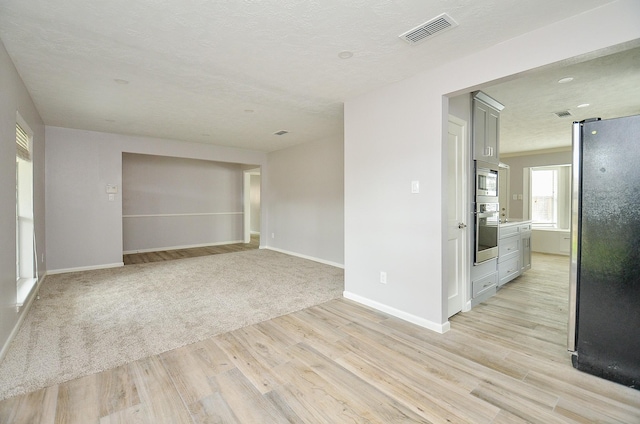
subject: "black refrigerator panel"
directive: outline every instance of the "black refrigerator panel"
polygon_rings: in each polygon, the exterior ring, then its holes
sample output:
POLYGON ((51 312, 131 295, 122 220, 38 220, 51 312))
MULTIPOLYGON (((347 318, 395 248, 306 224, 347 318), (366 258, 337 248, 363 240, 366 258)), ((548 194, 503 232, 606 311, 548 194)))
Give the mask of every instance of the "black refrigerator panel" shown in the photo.
POLYGON ((580 237, 576 337, 577 355, 574 359, 574 365, 581 370, 640 390, 640 116, 622 118, 583 123, 581 169, 580 237))

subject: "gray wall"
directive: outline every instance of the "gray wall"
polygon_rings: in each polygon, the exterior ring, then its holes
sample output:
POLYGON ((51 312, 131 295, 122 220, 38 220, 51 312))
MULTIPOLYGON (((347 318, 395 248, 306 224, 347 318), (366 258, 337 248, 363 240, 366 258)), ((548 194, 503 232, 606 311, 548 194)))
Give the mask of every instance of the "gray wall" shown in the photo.
MULTIPOLYGON (((523 168, 528 167, 572 164, 572 155, 570 150, 564 151, 551 153, 529 154, 518 156, 510 156, 505 158, 501 158, 502 162, 509 165, 509 183, 510 193, 509 208, 510 218, 523 218, 524 214, 523 207, 523 200, 512 200, 512 194, 523 194, 523 168)), ((568 138, 570 134, 568 130, 568 138)))
POLYGON ((123 248, 122 205, 122 189, 115 197, 115 201, 109 201, 105 189, 107 184, 114 184, 122 188, 122 152, 207 160, 240 164, 251 164, 253 168, 266 164, 266 153, 204 144, 96 132, 52 127, 46 127, 47 147, 47 188, 46 195, 47 209, 48 269, 53 272, 122 265, 123 248))
POLYGON ((449 105, 449 114, 453 115, 467 122, 467 130, 468 128, 467 140, 470 140, 470 131, 472 103, 471 96, 468 92, 464 94, 460 95, 449 98, 448 107, 449 105))
POLYGON ((240 165, 192 159, 124 153, 122 164, 122 187, 123 239, 125 252, 160 250, 170 248, 231 243, 243 241, 242 179, 243 173, 240 165))
POLYGON ((343 138, 337 137, 304 144, 270 153, 268 157, 268 176, 262 175, 264 191, 269 194, 268 200, 263 200, 263 216, 266 208, 268 230, 261 233, 261 240, 266 241, 268 247, 309 257, 340 266, 344 263, 344 200, 343 181, 344 169, 343 138))
POLYGON ((46 259, 42 255, 46 250, 45 235, 45 189, 44 184, 45 156, 45 131, 43 123, 28 92, 1 42, 0 44, 0 200, 0 352, 4 353, 9 339, 23 316, 24 308, 18 313, 15 306, 16 302, 16 208, 15 202, 16 190, 16 141, 16 111, 24 119, 34 133, 32 151, 34 186, 34 223, 38 253, 38 265, 41 275, 46 268, 46 259))
POLYGON ((448 276, 446 250, 446 174, 446 123, 448 111, 447 95, 470 92, 513 75, 640 38, 640 28, 637 24, 640 11, 634 1, 618 1, 587 11, 476 52, 410 78, 345 101, 345 296, 437 331, 446 331, 449 327, 446 304, 448 276), (412 180, 419 180, 423 189, 420 194, 412 194, 410 189, 412 180), (380 284, 380 271, 387 272, 387 284, 380 284), (596 34, 592 29, 597 26, 603 29, 596 34))

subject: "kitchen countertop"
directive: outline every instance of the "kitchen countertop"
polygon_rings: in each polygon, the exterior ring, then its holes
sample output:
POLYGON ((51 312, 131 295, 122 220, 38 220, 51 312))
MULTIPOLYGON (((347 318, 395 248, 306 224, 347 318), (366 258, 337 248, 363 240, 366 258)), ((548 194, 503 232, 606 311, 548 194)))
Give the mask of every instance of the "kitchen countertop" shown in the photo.
POLYGON ((531 221, 532 220, 516 219, 508 219, 507 222, 504 222, 500 221, 499 225, 502 226, 514 225, 526 223, 530 223, 531 221))

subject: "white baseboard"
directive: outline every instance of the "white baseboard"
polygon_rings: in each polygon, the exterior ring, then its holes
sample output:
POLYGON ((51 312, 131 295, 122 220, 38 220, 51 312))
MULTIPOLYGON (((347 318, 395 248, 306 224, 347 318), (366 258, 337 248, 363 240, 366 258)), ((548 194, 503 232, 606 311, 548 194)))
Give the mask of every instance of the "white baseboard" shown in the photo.
POLYGON ((281 249, 268 246, 260 246, 260 249, 272 250, 277 252, 310 260, 328 265, 344 269, 344 264, 340 264, 335 262, 329 261, 322 259, 302 254, 281 249))
POLYGON ((259 235, 261 234, 260 231, 250 231, 250 234, 253 235, 259 235))
POLYGON ((467 312, 471 311, 472 307, 472 304, 470 299, 469 301, 465 302, 465 303, 462 309, 462 312, 467 312))
POLYGON ((212 243, 185 245, 173 246, 161 247, 142 249, 123 251, 123 255, 129 254, 146 253, 171 250, 186 249, 204 247, 217 246, 231 244, 244 243, 244 240, 230 240, 232 241, 227 241, 212 243))
POLYGON ((44 280, 48 273, 45 273, 39 277, 38 281, 27 298, 25 304, 17 307, 17 311, 20 315, 14 327, 6 340, 0 351, 0 361, 1 363, 8 351, 10 344, 17 334, 23 322, 29 311, 34 300, 37 296, 40 286, 44 280))
POLYGON ((115 268, 124 266, 124 262, 117 262, 119 263, 106 264, 90 266, 71 268, 47 270, 47 275, 59 274, 66 273, 82 271, 94 270, 111 268, 115 268))
POLYGON ((439 324, 411 314, 405 312, 389 306, 344 290, 343 296, 348 299, 372 308, 409 322, 430 330, 437 332, 441 334, 447 332, 450 328, 449 320, 443 324, 439 324))

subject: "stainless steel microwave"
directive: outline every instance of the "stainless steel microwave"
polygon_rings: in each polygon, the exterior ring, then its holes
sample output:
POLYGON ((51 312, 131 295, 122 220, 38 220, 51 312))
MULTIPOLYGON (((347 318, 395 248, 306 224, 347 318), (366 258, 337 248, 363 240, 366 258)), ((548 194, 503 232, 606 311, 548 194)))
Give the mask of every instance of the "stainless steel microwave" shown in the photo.
POLYGON ((476 161, 476 197, 498 197, 498 169, 497 165, 476 161))

